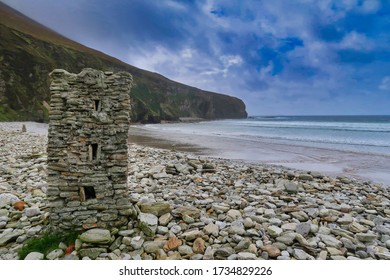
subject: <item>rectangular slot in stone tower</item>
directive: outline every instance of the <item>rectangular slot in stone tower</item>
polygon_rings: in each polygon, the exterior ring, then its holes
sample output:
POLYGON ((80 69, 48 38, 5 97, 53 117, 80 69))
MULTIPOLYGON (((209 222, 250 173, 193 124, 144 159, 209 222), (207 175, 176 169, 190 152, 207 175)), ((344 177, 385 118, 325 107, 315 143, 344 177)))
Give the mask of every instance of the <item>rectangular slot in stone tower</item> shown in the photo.
POLYGON ((99 159, 98 154, 98 149, 99 147, 97 143, 94 143, 90 145, 90 159, 91 161, 95 161, 95 160, 99 159))
POLYGON ((101 110, 101 101, 97 99, 95 99, 94 102, 94 110, 100 112, 101 110))
POLYGON ((84 186, 86 187, 81 187, 80 192, 80 201, 85 201, 87 200, 96 198, 96 193, 94 187, 88 186, 84 186))

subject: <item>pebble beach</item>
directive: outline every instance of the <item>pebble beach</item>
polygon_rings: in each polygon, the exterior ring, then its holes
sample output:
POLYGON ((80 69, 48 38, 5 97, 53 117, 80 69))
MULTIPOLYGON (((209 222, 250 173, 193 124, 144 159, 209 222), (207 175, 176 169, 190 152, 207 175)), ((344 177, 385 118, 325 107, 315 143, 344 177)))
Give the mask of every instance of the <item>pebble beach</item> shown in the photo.
MULTIPOLYGON (((126 227, 108 230, 96 228, 90 229, 81 234, 74 244, 74 250, 68 251, 69 244, 59 243, 57 249, 45 255, 38 252, 31 252, 25 259, 70 259, 137 260, 141 259, 240 260, 272 259, 279 260, 354 260, 359 259, 390 260, 390 200, 389 189, 386 185, 358 180, 343 176, 332 177, 316 172, 293 170, 275 166, 254 164, 210 158, 180 151, 147 147, 131 143, 129 147, 129 171, 128 182, 132 207, 132 219, 126 227)), ((27 240, 43 234, 47 228, 49 213, 46 198, 46 165, 47 125, 26 122, 27 132, 21 132, 22 123, 10 123, 0 123, 0 260, 18 259, 17 253, 27 240)))

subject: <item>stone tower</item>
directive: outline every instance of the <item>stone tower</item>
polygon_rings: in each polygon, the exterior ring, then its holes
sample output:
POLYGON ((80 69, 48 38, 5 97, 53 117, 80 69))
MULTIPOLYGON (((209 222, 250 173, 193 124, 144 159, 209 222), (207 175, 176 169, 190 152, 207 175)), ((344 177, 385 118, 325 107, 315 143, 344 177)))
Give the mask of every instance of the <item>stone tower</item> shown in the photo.
POLYGON ((50 74, 52 81, 50 88, 51 92, 49 133, 48 138, 48 198, 51 210, 50 217, 50 223, 53 228, 63 230, 96 227, 108 228, 121 226, 128 222, 128 217, 131 212, 131 205, 128 199, 127 177, 128 173, 128 139, 130 100, 129 95, 132 84, 132 77, 129 73, 121 72, 115 74, 111 72, 104 72, 92 69, 84 69, 80 74, 72 74, 60 69, 56 69, 50 74))

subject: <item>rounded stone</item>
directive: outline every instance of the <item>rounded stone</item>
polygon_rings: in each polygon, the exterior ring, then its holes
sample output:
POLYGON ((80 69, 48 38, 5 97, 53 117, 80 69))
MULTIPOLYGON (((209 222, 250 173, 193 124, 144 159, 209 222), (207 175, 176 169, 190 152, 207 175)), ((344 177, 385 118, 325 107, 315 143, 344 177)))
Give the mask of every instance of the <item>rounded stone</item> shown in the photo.
POLYGON ((105 229, 93 228, 95 229, 91 229, 83 233, 79 236, 79 239, 84 242, 98 244, 108 244, 111 240, 111 235, 109 230, 105 229))
POLYGON ((64 251, 60 249, 56 249, 52 251, 45 257, 50 260, 58 259, 64 255, 64 251))
POLYGON ((6 205, 10 205, 20 200, 19 199, 17 196, 10 193, 1 193, 0 196, 0 208, 6 205))
POLYGON ((190 255, 194 253, 191 247, 187 245, 183 245, 178 247, 178 252, 182 255, 190 255))
POLYGON ((25 211, 26 216, 28 217, 32 217, 36 216, 40 214, 40 209, 37 207, 29 207, 31 208, 26 208, 25 211))
POLYGON ((43 254, 39 252, 32 252, 30 253, 26 256, 24 260, 43 260, 44 258, 44 254, 43 254))
POLYGON ((274 258, 275 258, 281 255, 281 253, 280 249, 275 246, 271 245, 266 245, 261 248, 261 249, 266 252, 267 252, 269 257, 274 258))

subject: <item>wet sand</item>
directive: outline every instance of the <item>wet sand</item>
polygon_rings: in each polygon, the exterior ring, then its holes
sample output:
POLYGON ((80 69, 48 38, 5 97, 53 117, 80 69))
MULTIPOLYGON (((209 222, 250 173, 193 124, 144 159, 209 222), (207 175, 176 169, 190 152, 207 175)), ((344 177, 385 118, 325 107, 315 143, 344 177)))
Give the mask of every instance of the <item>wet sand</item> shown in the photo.
POLYGON ((130 142, 151 147, 191 152, 200 155, 216 158, 220 158, 269 165, 276 165, 294 169, 319 172, 331 176, 347 176, 352 178, 380 183, 390 186, 390 157, 370 154, 340 151, 321 148, 317 148, 294 145, 290 145, 260 141, 256 141, 242 140, 235 138, 189 134, 174 132, 160 131, 155 129, 151 130, 144 126, 140 125, 132 125, 130 128, 130 142))

